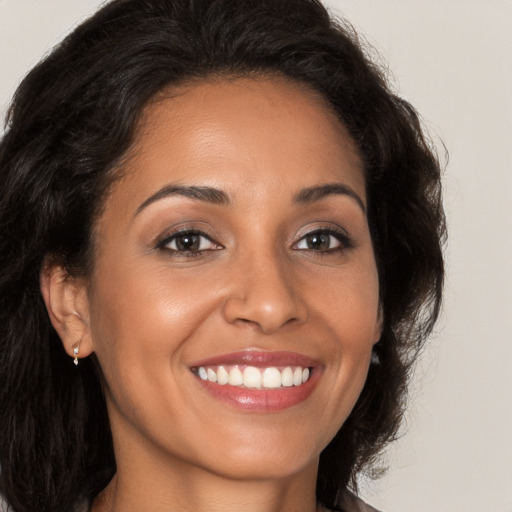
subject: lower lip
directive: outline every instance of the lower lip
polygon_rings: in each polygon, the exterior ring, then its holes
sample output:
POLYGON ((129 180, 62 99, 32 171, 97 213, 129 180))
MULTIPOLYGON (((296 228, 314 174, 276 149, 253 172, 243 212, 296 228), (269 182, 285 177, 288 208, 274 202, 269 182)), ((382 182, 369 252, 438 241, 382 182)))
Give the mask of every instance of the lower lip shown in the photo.
POLYGON ((261 390, 251 389, 228 385, 221 385, 197 378, 198 382, 204 387, 209 394, 235 408, 250 412, 278 412, 293 407, 307 400, 315 388, 321 375, 321 368, 315 367, 308 381, 299 386, 283 387, 277 389, 261 390))

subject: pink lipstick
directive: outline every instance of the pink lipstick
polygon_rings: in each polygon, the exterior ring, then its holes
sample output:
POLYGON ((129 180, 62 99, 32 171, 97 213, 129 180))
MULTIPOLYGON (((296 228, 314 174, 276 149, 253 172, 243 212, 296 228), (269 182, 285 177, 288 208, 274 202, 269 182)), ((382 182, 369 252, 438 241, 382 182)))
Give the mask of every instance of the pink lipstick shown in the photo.
POLYGON ((265 352, 252 350, 238 352, 222 355, 199 361, 190 367, 205 390, 216 398, 228 403, 233 406, 250 412, 275 412, 292 407, 306 400, 312 393, 322 373, 322 366, 316 361, 309 357, 300 354, 289 352, 265 352))

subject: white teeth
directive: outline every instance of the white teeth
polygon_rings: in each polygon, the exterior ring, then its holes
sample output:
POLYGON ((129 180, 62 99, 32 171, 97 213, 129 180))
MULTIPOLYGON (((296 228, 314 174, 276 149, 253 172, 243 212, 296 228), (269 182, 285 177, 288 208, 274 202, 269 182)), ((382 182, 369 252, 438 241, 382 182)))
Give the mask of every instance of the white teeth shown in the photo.
POLYGON ((289 387, 293 386, 293 372, 291 368, 292 367, 287 367, 281 372, 282 386, 289 387))
POLYGON ((261 373, 259 369, 251 366, 249 366, 244 369, 243 374, 243 383, 245 387, 250 388, 256 389, 260 389, 262 385, 262 377, 261 373))
POLYGON ((281 373, 277 368, 272 367, 266 368, 263 372, 262 376, 263 388, 269 388, 273 389, 281 387, 282 382, 282 378, 281 373))
POLYGON ((293 385, 298 386, 301 384, 302 384, 302 377, 303 369, 299 367, 296 367, 293 374, 293 385))
POLYGON ((229 375, 229 385, 235 386, 242 385, 243 383, 243 377, 242 373, 239 369, 239 368, 235 366, 230 370, 229 375))
POLYGON ((234 366, 232 367, 216 366, 210 367, 197 367, 197 374, 200 379, 215 383, 222 385, 243 386, 249 389, 275 389, 283 387, 299 386, 307 382, 310 376, 310 369, 306 367, 293 367, 287 366, 281 370, 276 367, 259 368, 252 366, 234 366))
POLYGON ((217 380, 218 384, 223 385, 227 384, 229 381, 229 374, 225 369, 223 366, 220 366, 217 371, 217 380))
POLYGON ((210 382, 217 382, 217 374, 213 369, 209 368, 207 370, 207 377, 210 382))

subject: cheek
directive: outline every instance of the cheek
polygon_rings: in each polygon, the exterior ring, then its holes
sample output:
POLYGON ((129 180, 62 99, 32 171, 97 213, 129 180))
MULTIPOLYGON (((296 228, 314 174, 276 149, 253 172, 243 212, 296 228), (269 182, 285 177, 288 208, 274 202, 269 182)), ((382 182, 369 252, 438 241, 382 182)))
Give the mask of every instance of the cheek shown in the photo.
POLYGON ((108 280, 96 281, 90 293, 91 330, 94 348, 105 379, 107 396, 113 408, 108 407, 112 414, 120 414, 142 430, 156 422, 155 414, 164 411, 186 410, 186 404, 180 391, 180 380, 188 370, 183 365, 183 353, 187 348, 187 342, 193 335, 202 317, 208 314, 211 298, 204 294, 204 285, 193 280, 182 282, 171 281, 167 272, 124 266, 124 273, 113 268, 100 274, 109 276, 108 280))
POLYGON ((366 353, 380 337, 379 292, 378 276, 373 256, 369 254, 350 268, 342 269, 334 276, 324 282, 326 292, 318 295, 316 300, 320 307, 318 311, 323 313, 325 320, 333 331, 334 336, 339 342, 337 349, 342 352, 349 351, 356 353, 366 353))
POLYGON ((379 310, 379 296, 378 277, 373 258, 367 258, 353 271, 339 274, 338 279, 330 281, 328 299, 318 303, 322 306, 316 310, 329 330, 328 363, 326 369, 331 386, 331 391, 326 397, 325 410, 332 416, 334 425, 341 426, 355 404, 365 383, 371 357, 372 347, 379 338, 381 329, 379 310))
POLYGON ((89 297, 93 345, 107 379, 110 373, 123 373, 123 368, 129 367, 132 374, 139 372, 153 375, 156 367, 166 365, 167 370, 170 363, 177 362, 180 358, 169 358, 186 349, 186 342, 205 318, 209 316, 216 303, 215 288, 206 286, 208 279, 199 279, 185 276, 179 277, 172 275, 165 266, 154 266, 149 269, 134 265, 119 265, 114 268, 98 268, 97 275, 108 276, 108 279, 94 280, 89 297))

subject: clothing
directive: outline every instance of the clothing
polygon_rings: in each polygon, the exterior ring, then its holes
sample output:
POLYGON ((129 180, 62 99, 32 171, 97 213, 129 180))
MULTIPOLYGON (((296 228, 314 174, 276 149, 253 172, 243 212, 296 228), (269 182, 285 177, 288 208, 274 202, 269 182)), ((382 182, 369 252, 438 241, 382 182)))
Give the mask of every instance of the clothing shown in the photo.
POLYGON ((345 512, 379 512, 378 510, 362 501, 361 499, 356 496, 352 494, 346 494, 344 500, 343 505, 343 509, 341 509, 345 512))

